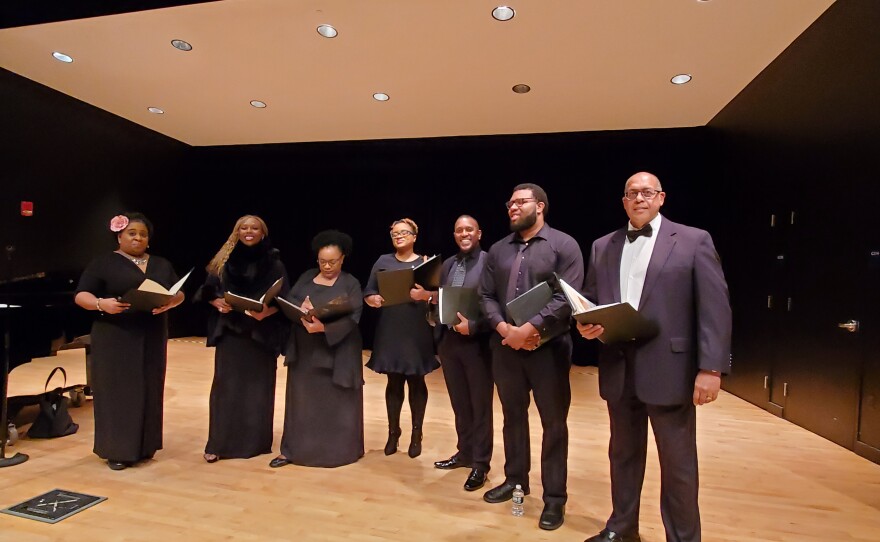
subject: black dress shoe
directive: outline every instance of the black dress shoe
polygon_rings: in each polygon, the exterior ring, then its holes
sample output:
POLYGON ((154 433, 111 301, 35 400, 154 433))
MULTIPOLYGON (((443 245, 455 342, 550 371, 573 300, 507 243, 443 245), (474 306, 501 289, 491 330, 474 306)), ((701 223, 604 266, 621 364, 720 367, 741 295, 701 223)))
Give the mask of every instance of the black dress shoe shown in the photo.
POLYGON ((289 459, 283 456, 279 456, 270 461, 269 467, 273 468, 277 468, 285 466, 292 463, 289 459))
POLYGON ((448 459, 434 462, 434 467, 438 469, 448 470, 457 468, 466 467, 470 467, 469 463, 461 460, 459 454, 456 454, 448 459))
POLYGON ((107 463, 108 467, 112 470, 117 471, 126 469, 129 465, 127 463, 113 460, 108 460, 107 463))
POLYGON ((483 487, 487 480, 487 472, 481 469, 473 468, 470 473, 469 476, 464 485, 464 489, 467 491, 474 491, 483 487))
POLYGON ((544 530, 554 530, 559 528, 563 524, 565 512, 564 509, 564 504, 556 503, 546 503, 539 519, 539 527, 544 530))
POLYGON ((642 542, 638 534, 634 535, 623 535, 607 529, 603 529, 600 533, 585 540, 585 542, 642 542))
MULTIPOLYGON (((484 501, 491 503, 499 503, 507 501, 512 498, 512 494, 515 488, 515 484, 511 484, 506 481, 504 483, 486 492, 483 497, 484 501)), ((523 487, 524 495, 529 495, 529 489, 523 487)))

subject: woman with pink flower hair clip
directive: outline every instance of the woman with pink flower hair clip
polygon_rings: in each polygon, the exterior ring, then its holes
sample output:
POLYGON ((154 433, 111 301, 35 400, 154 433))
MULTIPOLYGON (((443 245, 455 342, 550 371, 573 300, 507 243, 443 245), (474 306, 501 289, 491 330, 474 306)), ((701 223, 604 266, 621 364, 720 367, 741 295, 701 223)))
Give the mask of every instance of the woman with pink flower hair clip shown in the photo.
POLYGON ((207 267, 208 275, 206 282, 195 296, 196 301, 205 301, 213 307, 208 322, 207 346, 215 346, 215 369, 209 404, 209 433, 204 455, 205 462, 214 463, 220 459, 247 458, 271 452, 272 446, 277 359, 287 339, 290 324, 286 319, 275 315, 279 308, 264 304, 260 311, 237 311, 225 301, 225 292, 259 300, 278 279, 283 279, 279 296, 286 296, 289 286, 286 270, 280 259, 279 250, 270 247, 267 224, 257 215, 245 215, 238 219, 231 233, 207 267))
POLYGON ((110 227, 118 243, 118 250, 96 257, 84 271, 77 287, 75 301, 80 307, 98 313, 91 332, 91 386, 94 391, 94 412, 95 420, 94 453, 107 461, 110 469, 121 470, 141 461, 152 458, 156 451, 162 448, 163 403, 168 331, 166 311, 180 304, 185 296, 180 291, 165 305, 146 311, 133 311, 129 304, 118 299, 130 290, 138 288, 145 279, 150 279, 169 289, 179 278, 166 259, 146 253, 153 230, 152 223, 141 213, 123 213, 112 218, 110 227))

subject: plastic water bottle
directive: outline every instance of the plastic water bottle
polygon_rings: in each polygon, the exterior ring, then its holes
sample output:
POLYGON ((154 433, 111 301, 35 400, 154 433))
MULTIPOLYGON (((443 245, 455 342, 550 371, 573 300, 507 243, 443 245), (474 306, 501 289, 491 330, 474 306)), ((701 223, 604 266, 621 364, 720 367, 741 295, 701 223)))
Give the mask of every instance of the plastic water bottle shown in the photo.
POLYGON ((522 517, 524 514, 524 492, 522 489, 521 485, 517 484, 512 494, 512 516, 522 517))

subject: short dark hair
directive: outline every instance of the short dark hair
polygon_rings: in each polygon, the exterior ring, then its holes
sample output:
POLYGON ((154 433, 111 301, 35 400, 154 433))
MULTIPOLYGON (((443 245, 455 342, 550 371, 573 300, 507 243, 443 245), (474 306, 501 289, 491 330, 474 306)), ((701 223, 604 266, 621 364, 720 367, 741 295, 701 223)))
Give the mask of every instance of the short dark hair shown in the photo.
POLYGON ((316 255, 322 249, 328 246, 337 246, 344 256, 351 254, 353 242, 351 237, 346 233, 336 230, 324 230, 315 235, 311 243, 312 250, 316 255))
POLYGON ((129 219, 129 223, 136 222, 140 222, 144 224, 147 229, 148 233, 148 237, 153 237, 153 225, 151 221, 143 214, 138 212, 125 212, 121 214, 129 219))
POLYGON ((530 190, 537 202, 545 203, 544 204, 543 212, 545 219, 548 214, 549 208, 549 202, 548 197, 543 188, 536 184, 532 183, 522 183, 514 187, 513 191, 524 190, 530 190))

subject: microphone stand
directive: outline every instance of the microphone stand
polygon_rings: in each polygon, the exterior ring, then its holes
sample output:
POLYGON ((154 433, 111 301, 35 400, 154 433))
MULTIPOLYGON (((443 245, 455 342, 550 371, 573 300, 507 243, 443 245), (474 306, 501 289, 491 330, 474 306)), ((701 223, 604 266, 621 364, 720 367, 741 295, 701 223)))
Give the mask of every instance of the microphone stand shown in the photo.
MULTIPOLYGON (((10 338, 12 302, 13 295, 6 295, 6 306, 1 308, 2 313, 3 333, 2 362, 0 361, 0 402, 0 447, 0 468, 18 465, 27 461, 30 457, 25 454, 17 453, 7 458, 5 454, 8 437, 8 407, 7 403, 8 377, 11 358, 11 343, 10 338)), ((15 246, 11 244, 5 247, 10 280, 7 282, 5 290, 8 293, 12 283, 12 263, 15 246)), ((0 296, 1 301, 4 296, 0 296)))

